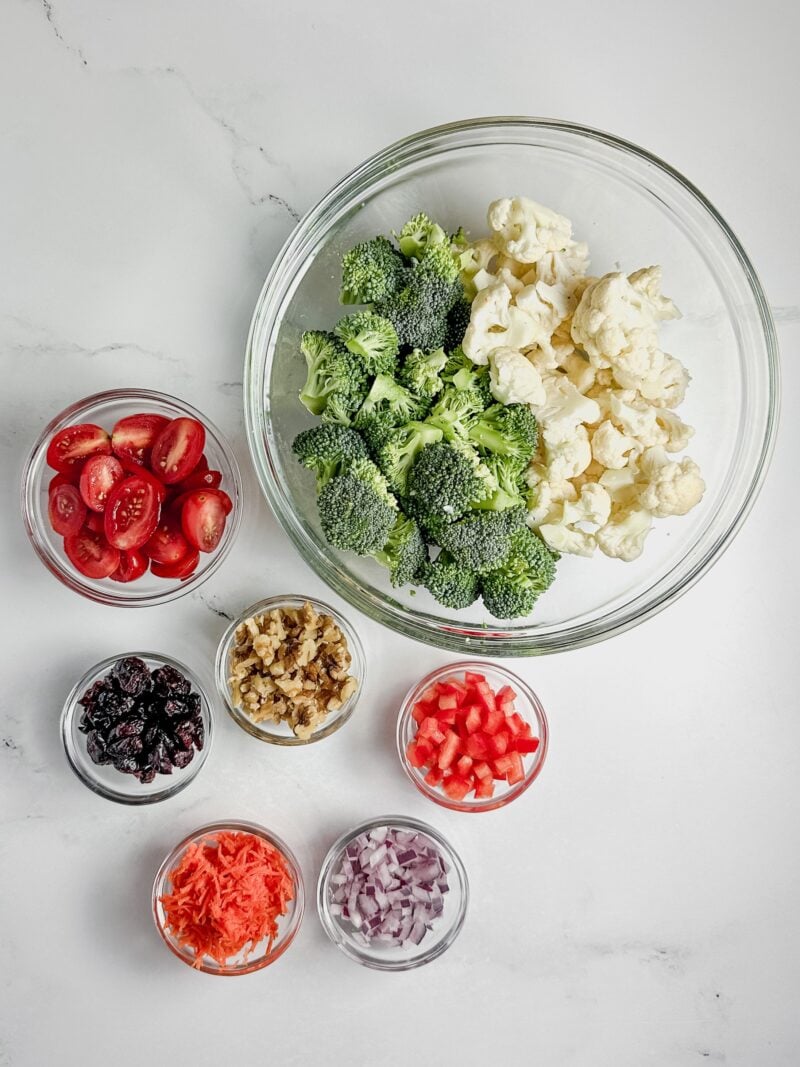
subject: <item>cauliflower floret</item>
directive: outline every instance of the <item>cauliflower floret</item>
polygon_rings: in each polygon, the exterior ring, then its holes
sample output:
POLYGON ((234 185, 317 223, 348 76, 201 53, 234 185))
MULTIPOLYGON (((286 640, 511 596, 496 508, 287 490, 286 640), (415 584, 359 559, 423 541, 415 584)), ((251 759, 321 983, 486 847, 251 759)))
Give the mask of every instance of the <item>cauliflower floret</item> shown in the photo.
POLYGON ((562 502, 560 514, 555 521, 551 520, 539 526, 539 532, 550 547, 558 551, 587 557, 592 555, 596 548, 596 535, 584 526, 601 527, 608 522, 611 505, 610 497, 604 488, 596 484, 585 484, 581 489, 580 494, 575 501, 566 500, 562 502))
POLYGON ((612 469, 620 469, 626 466, 630 457, 630 453, 639 451, 639 446, 636 440, 623 434, 610 421, 604 420, 593 432, 591 445, 593 458, 605 467, 612 469))
POLYGON ((598 478, 599 483, 607 492, 611 501, 612 513, 616 515, 623 511, 627 511, 636 500, 639 490, 637 482, 638 469, 635 463, 631 463, 628 467, 616 470, 604 470, 598 478))
POLYGON ((660 266, 655 265, 640 269, 629 275, 628 279, 633 287, 648 298, 656 319, 661 320, 676 319, 681 317, 681 313, 672 300, 664 296, 661 292, 662 270, 660 266))
POLYGON ((549 252, 543 255, 535 265, 532 273, 523 277, 524 282, 540 281, 550 285, 561 285, 571 295, 588 270, 589 262, 589 248, 584 242, 571 242, 561 251, 549 252))
POLYGON ((656 406, 668 408, 677 407, 683 400, 690 380, 690 376, 687 370, 680 361, 671 355, 662 353, 663 358, 657 374, 644 380, 639 387, 643 396, 656 406))
POLYGON ((503 404, 516 403, 538 405, 544 402, 546 395, 541 376, 533 364, 521 353, 512 348, 500 347, 489 353, 490 381, 491 393, 495 400, 503 404))
POLYGON ((581 355, 573 351, 559 362, 565 372, 568 379, 580 393, 586 395, 594 384, 596 375, 595 368, 581 355))
POLYGON ((532 200, 524 197, 498 199, 490 205, 487 216, 489 225, 494 235, 495 247, 521 263, 534 264, 547 253, 562 251, 571 245, 572 225, 567 218, 532 200))
POLYGON ((650 298, 632 286, 628 278, 622 272, 612 272, 589 284, 583 293, 573 316, 571 330, 573 340, 579 344, 597 367, 607 367, 613 364, 621 354, 656 343, 657 323, 650 298))
POLYGON ((582 423, 592 424, 600 417, 600 409, 596 401, 581 394, 570 380, 563 375, 553 375, 544 379, 546 397, 544 403, 534 410, 541 427, 544 440, 549 444, 561 441, 569 441, 577 427, 582 423))
POLYGON ((638 509, 628 512, 621 512, 594 535, 598 546, 605 555, 628 562, 635 560, 641 555, 646 538, 652 526, 652 516, 647 510, 638 509))
POLYGON ((611 508, 611 499, 609 494, 603 486, 595 483, 589 483, 582 486, 576 502, 565 501, 563 505, 563 521, 571 526, 581 523, 597 526, 604 526, 609 520, 611 508))
POLYGON ((656 420, 663 438, 658 443, 662 443, 667 452, 678 452, 683 450, 688 446, 689 440, 694 436, 694 429, 683 421, 676 413, 668 409, 652 407, 656 420))
POLYGON ((582 474, 592 461, 592 451, 588 432, 585 426, 577 425, 568 439, 552 439, 551 427, 545 426, 542 432, 545 447, 549 477, 559 483, 565 480, 570 480, 582 474))
POLYGON ((658 409, 642 400, 635 391, 628 390, 623 391, 610 391, 609 396, 609 408, 611 419, 625 435, 635 439, 643 447, 666 443, 665 431, 658 421, 658 409))
POLYGON ((531 466, 527 474, 527 482, 532 491, 532 506, 530 506, 527 518, 528 525, 534 528, 545 522, 555 521, 560 512, 560 505, 565 500, 573 500, 577 498, 577 491, 569 481, 550 481, 551 472, 543 464, 537 463, 531 466))
POLYGON ((461 254, 459 258, 461 270, 461 279, 464 286, 466 295, 470 298, 474 297, 476 290, 474 279, 479 272, 491 273, 491 268, 497 256, 497 250, 492 241, 487 238, 472 243, 461 254))
POLYGON ((656 446, 645 450, 639 461, 639 469, 646 484, 639 494, 639 504, 656 517, 683 516, 701 501, 705 489, 705 484, 696 463, 687 456, 680 461, 671 461, 662 447, 656 446))
POLYGON ((538 532, 545 542, 550 548, 563 554, 570 554, 590 558, 595 552, 597 545, 595 534, 559 522, 555 523, 546 523, 539 526, 538 532))
POLYGON ((668 357, 653 342, 626 349, 611 361, 611 367, 614 379, 623 389, 639 391, 645 396, 656 394, 659 390, 658 383, 666 368, 668 357))
POLYGON ((487 365, 489 352, 504 345, 504 336, 510 324, 509 310, 511 298, 511 292, 503 282, 495 282, 480 291, 472 302, 470 320, 465 333, 462 344, 463 351, 472 362, 483 365, 487 365))

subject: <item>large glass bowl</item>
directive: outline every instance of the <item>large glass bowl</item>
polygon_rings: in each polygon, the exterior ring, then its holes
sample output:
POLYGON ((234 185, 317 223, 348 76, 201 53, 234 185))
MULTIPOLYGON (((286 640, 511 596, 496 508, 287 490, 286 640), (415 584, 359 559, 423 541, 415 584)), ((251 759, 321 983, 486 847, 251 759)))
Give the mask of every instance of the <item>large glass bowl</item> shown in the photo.
POLYGON ((671 167, 636 146, 596 130, 548 119, 490 118, 452 124, 417 134, 378 153, 343 179, 302 220, 276 260, 259 298, 248 339, 245 376, 245 409, 251 451, 263 491, 300 553, 336 592, 367 615, 411 637, 463 653, 510 656, 560 651, 595 642, 627 629, 660 611, 695 583, 728 546, 752 506, 768 465, 776 430, 779 384, 777 339, 767 302, 753 267, 730 228, 700 192, 671 167), (324 541, 317 518, 313 477, 294 460, 290 445, 297 432, 315 422, 296 399, 306 375, 298 339, 305 328, 330 328, 343 311, 338 302, 341 255, 358 241, 399 228, 408 217, 423 209, 451 229, 463 224, 472 235, 484 234, 486 205, 504 195, 528 195, 571 218, 576 237, 589 243, 594 274, 661 263, 665 290, 683 312, 683 318, 663 327, 663 343, 688 366, 693 378, 680 415, 697 429, 689 453, 699 464, 708 486, 703 502, 686 517, 658 520, 639 561, 627 563, 602 557, 561 559, 558 579, 529 618, 499 623, 479 603, 459 613, 443 609, 423 590, 391 589, 386 572, 374 561, 335 551, 324 541))

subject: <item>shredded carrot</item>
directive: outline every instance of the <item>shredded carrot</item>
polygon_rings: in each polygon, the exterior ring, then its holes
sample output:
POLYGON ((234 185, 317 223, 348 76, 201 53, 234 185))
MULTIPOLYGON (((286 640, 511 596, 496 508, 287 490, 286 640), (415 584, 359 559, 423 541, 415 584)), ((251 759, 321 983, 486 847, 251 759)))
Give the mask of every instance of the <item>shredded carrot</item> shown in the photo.
POLYGON ((224 831, 199 845, 190 845, 170 875, 171 891, 160 898, 166 917, 166 924, 180 945, 195 951, 194 967, 200 967, 206 954, 223 967, 230 958, 243 951, 245 959, 263 939, 268 938, 266 952, 270 952, 278 930, 278 918, 285 914, 294 895, 292 878, 283 855, 263 839, 246 832, 224 831))

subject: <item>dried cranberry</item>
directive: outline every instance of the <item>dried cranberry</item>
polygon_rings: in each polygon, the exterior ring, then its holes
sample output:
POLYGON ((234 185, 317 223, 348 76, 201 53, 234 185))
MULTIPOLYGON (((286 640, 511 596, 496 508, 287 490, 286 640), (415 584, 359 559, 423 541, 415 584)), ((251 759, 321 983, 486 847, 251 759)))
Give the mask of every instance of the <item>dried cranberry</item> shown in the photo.
POLYGON ((201 714, 201 699, 198 693, 191 692, 187 695, 185 703, 187 712, 193 716, 199 717, 201 714))
POLYGON ((141 735, 145 729, 145 720, 137 715, 120 722, 112 731, 112 735, 116 737, 129 737, 141 735))
POLYGON ((156 692, 169 696, 184 695, 188 694, 191 688, 190 683, 180 671, 169 665, 164 665, 153 672, 152 677, 153 685, 156 692))
POLYGON ((181 699, 170 698, 165 701, 163 705, 163 712, 168 718, 172 718, 176 716, 184 715, 186 711, 185 702, 181 699))
POLYGON ((127 657, 117 661, 112 669, 112 675, 116 680, 120 688, 125 692, 133 696, 137 696, 149 689, 151 684, 151 675, 144 661, 137 657, 127 657))
POLYGON ((148 784, 154 780, 157 772, 155 767, 148 765, 140 770, 136 775, 142 784, 148 784))
POLYGON ((190 722, 183 722, 176 725, 174 731, 174 737, 183 750, 193 750, 194 742, 194 731, 190 722))
POLYGON ((192 761, 194 754, 193 748, 189 748, 188 750, 177 751, 174 756, 173 759, 174 766, 178 769, 182 769, 188 765, 192 761))
POLYGON ((92 731, 87 738, 87 753, 92 761, 96 764, 101 765, 111 762, 112 758, 109 754, 105 743, 101 735, 96 731, 92 731))
MULTIPOLYGON (((113 737, 108 744, 108 750, 114 757, 121 756, 135 756, 142 752, 143 746, 141 738, 137 736, 131 737, 126 736, 124 737, 113 737)), ((116 733, 115 729, 112 733, 112 735, 116 733)))
POLYGON ((119 771, 123 773, 136 774, 139 768, 138 762, 135 756, 120 756, 114 759, 114 767, 119 771))

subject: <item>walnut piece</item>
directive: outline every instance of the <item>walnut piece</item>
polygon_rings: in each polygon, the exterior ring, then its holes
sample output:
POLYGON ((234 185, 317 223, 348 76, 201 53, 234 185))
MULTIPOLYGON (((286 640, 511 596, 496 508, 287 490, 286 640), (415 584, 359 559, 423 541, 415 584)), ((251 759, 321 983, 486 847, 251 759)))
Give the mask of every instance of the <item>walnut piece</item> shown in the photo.
POLYGON ((301 609, 282 607, 246 619, 236 630, 229 663, 229 686, 234 706, 243 710, 254 723, 269 721, 288 724, 298 738, 305 740, 325 721, 328 713, 338 711, 357 690, 358 680, 350 675, 351 657, 346 638, 333 618, 326 614, 318 614, 310 603, 306 602, 301 609))

